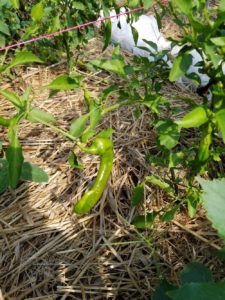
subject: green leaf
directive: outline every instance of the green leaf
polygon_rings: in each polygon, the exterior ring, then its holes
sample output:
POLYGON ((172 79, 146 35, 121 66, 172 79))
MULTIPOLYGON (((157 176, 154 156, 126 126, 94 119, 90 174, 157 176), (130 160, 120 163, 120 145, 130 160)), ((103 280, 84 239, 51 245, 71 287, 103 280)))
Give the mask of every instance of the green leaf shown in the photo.
POLYGON ((96 60, 91 60, 90 63, 95 66, 102 69, 106 70, 106 71, 114 73, 121 76, 126 76, 125 68, 125 64, 122 60, 118 59, 107 60, 105 59, 100 60, 94 59, 96 60))
POLYGON ((203 193, 202 196, 203 200, 203 204, 207 212, 207 215, 213 226, 218 232, 220 236, 224 239, 225 239, 225 198, 225 178, 221 179, 215 179, 212 181, 205 180, 201 178, 197 178, 197 180, 201 185, 203 189, 203 193))
POLYGON ((148 9, 151 8, 152 4, 153 6, 154 0, 143 0, 144 8, 144 9, 148 9))
POLYGON ((11 4, 12 5, 14 9, 19 9, 20 7, 20 0, 10 0, 11 4))
POLYGON ((215 256, 216 256, 222 260, 224 263, 225 261, 225 248, 221 248, 223 249, 217 250, 214 252, 215 256))
POLYGON ((31 12, 31 16, 33 20, 34 21, 38 22, 38 21, 42 20, 42 19, 44 15, 44 7, 42 1, 33 6, 31 12))
POLYGON ((19 96, 16 94, 8 90, 0 90, 0 94, 8 100, 16 107, 21 109, 23 108, 23 104, 19 96))
POLYGON ((96 137, 105 138, 110 138, 115 131, 116 130, 114 130, 111 128, 103 130, 99 133, 98 133, 96 137))
POLYGON ((171 298, 170 298, 165 294, 169 291, 176 289, 176 287, 170 284, 165 280, 164 279, 156 289, 152 296, 151 300, 171 300, 171 298))
MULTIPOLYGON (((158 52, 158 45, 155 43, 151 41, 149 41, 145 39, 142 40, 147 44, 157 52, 158 52)), ((151 50, 150 52, 152 52, 151 50)))
POLYGON ((2 151, 3 147, 3 143, 4 142, 0 141, 0 153, 2 151))
POLYGON ((50 83, 47 87, 54 90, 71 90, 79 88, 81 84, 82 78, 81 76, 74 76, 60 75, 50 83))
POLYGON ((76 10, 81 10, 85 11, 86 10, 86 6, 81 2, 80 1, 76 1, 74 2, 73 3, 73 8, 78 9, 76 10))
POLYGON ((178 55, 175 59, 173 63, 173 66, 170 72, 169 76, 169 80, 173 82, 174 81, 176 81, 181 77, 186 74, 187 70, 188 70, 192 63, 192 55, 190 54, 185 53, 181 55, 178 55))
POLYGON ((170 120, 160 120, 155 126, 158 133, 158 138, 161 146, 163 146, 170 150, 171 148, 175 147, 178 143, 180 136, 179 128, 177 125, 177 124, 170 120))
POLYGON ((173 190, 170 185, 170 184, 164 181, 158 177, 154 175, 150 175, 150 176, 145 177, 145 180, 150 183, 159 187, 169 194, 172 195, 173 195, 173 190))
POLYGON ((8 165, 8 164, 7 160, 3 159, 0 159, 0 194, 1 194, 7 190, 9 183, 8 165))
POLYGON ((9 177, 9 184, 12 189, 15 189, 19 181, 21 173, 23 162, 23 157, 22 148, 18 139, 17 134, 17 125, 14 124, 10 126, 8 135, 9 137, 9 146, 6 152, 6 158, 8 163, 9 177))
POLYGON ((70 134, 74 137, 78 137, 77 138, 84 132, 86 123, 87 123, 89 116, 89 114, 84 114, 86 115, 83 115, 76 119, 72 121, 72 123, 70 127, 70 132, 69 130, 70 134))
POLYGON ((43 63, 43 61, 31 52, 29 51, 22 51, 18 53, 17 53, 15 57, 11 60, 11 62, 7 68, 6 70, 7 70, 16 66, 31 63, 43 63))
POLYGON ((189 283, 195 283, 212 282, 213 280, 212 274, 210 270, 205 266, 202 264, 197 262, 193 262, 186 265, 181 273, 181 281, 182 285, 189 283))
POLYGON ((195 108, 181 119, 182 120, 177 120, 176 123, 177 124, 181 127, 184 128, 194 128, 199 127, 207 122, 208 120, 207 110, 202 106, 200 106, 195 108))
POLYGON ((196 215, 197 209, 197 207, 199 203, 198 199, 193 196, 191 197, 192 196, 188 197, 187 201, 188 203, 188 214, 190 218, 192 218, 196 215))
POLYGON ((24 162, 22 166, 21 175, 20 179, 30 181, 38 183, 48 182, 48 176, 46 172, 36 165, 28 162, 24 162))
POLYGON ((144 183, 142 183, 140 184, 133 189, 132 194, 131 201, 131 205, 134 207, 138 205, 138 204, 144 200, 144 183))
POLYGON ((137 29, 133 26, 131 25, 132 34, 134 41, 134 42, 136 46, 138 41, 139 35, 137 29))
POLYGON ((147 215, 142 215, 136 216, 132 222, 132 223, 136 228, 140 229, 151 228, 153 224, 155 218, 158 214, 158 212, 154 212, 150 213, 145 214, 147 215))
POLYGON ((213 43, 214 44, 217 46, 219 46, 224 47, 225 45, 225 37, 221 37, 223 36, 219 37, 211 38, 211 40, 213 43))
POLYGON ((208 127, 205 127, 202 133, 202 136, 200 142, 198 146, 198 150, 197 157, 200 163, 202 164, 206 163, 210 156, 210 149, 212 142, 212 128, 210 123, 209 122, 208 127), (209 127, 209 131, 208 129, 209 127))
POLYGON ((224 12, 225 12, 225 0, 220 0, 219 5, 219 11, 224 12))
POLYGON ((177 152, 175 153, 171 152, 169 156, 169 168, 174 168, 176 167, 183 161, 184 157, 184 153, 182 152, 177 152))
POLYGON ((32 108, 29 112, 27 116, 27 120, 28 120, 34 123, 55 124, 56 122, 56 120, 53 115, 49 113, 44 111, 37 108, 32 108))
POLYGON ((161 96, 157 95, 148 95, 144 100, 142 103, 150 109, 152 113, 157 114, 159 115, 161 110, 160 108, 163 106, 168 104, 168 100, 165 98, 161 96))
MULTIPOLYGON (((3 47, 1 48, 5 47, 6 44, 6 40, 4 36, 0 33, 0 47, 3 47)), ((0 65, 0 73, 4 71, 4 70, 7 66, 6 65, 2 65, 1 67, 0 65)))
POLYGON ((100 101, 103 102, 101 101, 106 101, 111 94, 118 91, 119 90, 119 86, 115 84, 112 85, 106 88, 101 92, 100 101))
POLYGON ((74 168, 79 169, 83 169, 83 166, 78 159, 74 152, 71 152, 68 158, 68 161, 71 168, 76 169, 74 168))
POLYGON ((166 212, 162 215, 160 216, 160 220, 164 222, 169 222, 173 220, 176 214, 179 207, 180 206, 176 206, 170 210, 166 212))
POLYGON ((225 280, 224 282, 214 283, 193 283, 187 284, 176 290, 171 291, 167 292, 168 296, 173 300, 221 300, 225 299, 225 280))
POLYGON ((129 0, 128 5, 130 8, 134 8, 141 2, 138 0, 129 0))
POLYGON ((210 59, 212 62, 215 68, 217 68, 220 63, 221 63, 221 59, 220 55, 217 54, 217 46, 213 45, 210 43, 205 43, 204 46, 204 51, 206 55, 210 57, 210 59))
POLYGON ((100 122, 102 117, 101 116, 101 109, 99 105, 94 101, 92 101, 94 100, 90 101, 89 105, 90 121, 90 128, 93 129, 98 125, 99 125, 99 121, 100 122))
POLYGON ((25 90, 21 97, 20 96, 21 101, 23 104, 28 103, 30 104, 30 97, 32 89, 31 85, 29 85, 25 90))
POLYGON ((9 26, 4 22, 1 20, 0 21, 0 32, 8 36, 10 36, 9 26))
POLYGON ((111 20, 106 20, 104 26, 104 42, 103 51, 107 48, 111 41, 111 20))
POLYGON ((82 134, 81 138, 81 142, 83 143, 87 143, 95 134, 96 132, 97 131, 90 129, 89 125, 84 131, 82 134))
POLYGON ((216 120, 220 131, 221 131, 224 144, 225 142, 225 109, 221 109, 223 110, 219 110, 215 115, 216 120))
POLYGON ((187 15, 191 15, 192 13, 192 1, 188 0, 172 0, 172 3, 175 8, 177 6, 180 11, 184 14, 187 15))

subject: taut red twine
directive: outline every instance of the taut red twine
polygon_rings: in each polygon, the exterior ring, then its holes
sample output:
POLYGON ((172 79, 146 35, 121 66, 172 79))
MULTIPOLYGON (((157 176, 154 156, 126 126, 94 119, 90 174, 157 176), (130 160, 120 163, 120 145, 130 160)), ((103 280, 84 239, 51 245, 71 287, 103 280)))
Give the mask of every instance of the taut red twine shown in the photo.
MULTIPOLYGON (((52 33, 46 34, 36 37, 23 41, 10 45, 0 48, 0 51, 4 51, 31 43, 44 39, 48 39, 55 36, 78 29, 86 27, 92 25, 104 22, 105 21, 113 18, 118 17, 132 13, 139 11, 144 9, 144 7, 140 7, 138 8, 132 9, 125 12, 124 12, 111 16, 100 18, 96 20, 92 21, 89 22, 64 29, 52 33)), ((162 3, 166 3, 170 0, 161 0, 162 3)))

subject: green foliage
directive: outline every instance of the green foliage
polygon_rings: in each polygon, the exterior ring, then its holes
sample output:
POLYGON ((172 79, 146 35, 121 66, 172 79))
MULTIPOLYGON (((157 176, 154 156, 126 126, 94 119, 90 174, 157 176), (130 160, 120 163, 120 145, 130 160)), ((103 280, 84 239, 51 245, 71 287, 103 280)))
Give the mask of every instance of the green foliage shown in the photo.
POLYGON ((36 62, 37 63, 42 63, 43 61, 31 52, 29 51, 20 51, 22 52, 18 52, 13 58, 10 63, 7 67, 7 69, 10 69, 16 66, 24 64, 32 63, 36 62))
MULTIPOLYGON (((15 114, 9 119, 4 116, 0 116, 0 125, 8 129, 8 145, 6 151, 0 141, 0 193, 5 192, 8 187, 15 189, 24 179, 36 182, 48 182, 48 175, 37 166, 24 161, 22 147, 19 138, 20 125, 25 121, 39 123, 48 127, 74 142, 82 151, 99 156, 101 161, 97 177, 92 187, 73 208, 76 213, 87 213, 101 197, 111 172, 113 160, 113 146, 110 139, 113 132, 112 128, 98 132, 97 128, 106 113, 125 105, 135 105, 137 112, 146 109, 149 113, 149 126, 156 133, 156 144, 155 153, 150 153, 146 161, 153 166, 163 167, 166 171, 163 176, 150 175, 145 177, 142 183, 135 187, 131 199, 131 206, 137 206, 143 202, 145 185, 156 186, 164 191, 171 201, 161 209, 136 216, 132 223, 137 229, 152 229, 156 217, 163 222, 171 222, 182 205, 186 204, 191 218, 195 215, 199 203, 203 202, 209 219, 221 237, 225 240, 224 203, 225 183, 224 179, 209 181, 197 179, 204 191, 201 196, 200 188, 195 179, 198 174, 222 177, 222 172, 217 167, 217 163, 222 161, 224 155, 225 131, 225 80, 222 70, 225 42, 224 33, 225 1, 221 0, 218 8, 212 12, 205 8, 205 1, 172 0, 169 5, 162 7, 162 14, 166 13, 179 25, 183 32, 181 40, 173 40, 174 44, 182 46, 180 53, 173 61, 173 68, 169 70, 165 57, 170 51, 158 51, 157 45, 149 41, 144 41, 154 49, 154 53, 149 52, 152 61, 147 58, 135 57, 131 63, 126 63, 117 46, 114 50, 111 59, 96 59, 89 61, 91 65, 120 77, 117 83, 106 87, 98 97, 92 97, 84 86, 83 77, 73 72, 74 63, 78 60, 82 47, 94 34, 92 26, 60 35, 49 40, 43 40, 27 46, 27 48, 11 57, 11 51, 1 56, 2 64, 0 68, 1 74, 9 78, 14 76, 12 69, 20 65, 55 61, 66 54, 69 75, 61 75, 54 79, 47 87, 50 91, 50 95, 62 90, 67 91, 79 88, 83 88, 86 110, 82 115, 71 122, 69 131, 65 131, 57 126, 57 120, 51 114, 32 105, 30 88, 22 96, 8 90, 0 90, 0 94, 14 106, 15 114), (195 50, 202 57, 201 72, 211 78, 209 86, 212 93, 211 102, 203 95, 201 103, 195 103, 190 99, 185 99, 187 110, 181 114, 180 106, 172 105, 170 99, 163 95, 162 85, 166 82, 175 81, 185 76, 196 82, 201 82, 196 74, 187 74, 193 59, 190 50, 195 50), (117 101, 110 106, 109 99, 113 93, 117 101), (40 52, 41 58, 33 54, 40 52), (74 57, 74 49, 79 50, 74 57), (223 141, 218 138, 221 132, 223 141), (99 142, 98 148, 95 141, 99 142)), ((115 1, 63 1, 57 0, 35 1, 33 6, 29 1, 9 0, 2 0, 0 4, 0 47, 17 40, 24 40, 44 33, 48 33, 96 19, 101 8, 107 15, 110 8, 116 6, 115 1)), ((164 280, 151 298, 154 300, 185 299, 199 300, 224 299, 225 281, 213 283, 211 271, 199 263, 193 263, 186 266, 181 275, 181 286, 175 287, 164 280)), ((103 24, 104 36, 103 51, 109 45, 111 38, 111 22, 107 21, 103 24)), ((84 168, 73 149, 68 159, 71 168, 84 168)), ((155 1, 147 0, 132 0, 127 2, 130 7, 141 5, 149 9, 155 1)), ((138 33, 132 25, 132 32, 136 44, 138 39, 138 33)), ((161 14, 156 11, 159 27, 161 22, 161 14)), ((224 257, 224 251, 217 254, 224 257)))
POLYGON ((8 43, 12 42, 13 40, 18 38, 17 32, 23 27, 22 21, 18 16, 17 11, 20 7, 20 5, 19 0, 13 0, 7 1, 9 0, 2 0, 0 3, 0 14, 1 18, 0 23, 0 47, 4 47, 8 43))
POLYGON ((1 194, 7 190, 9 183, 8 166, 8 164, 6 160, 4 159, 0 159, 0 194, 1 194))
POLYGON ((218 124, 219 130, 221 131, 224 143, 225 143, 225 109, 222 109, 218 111, 215 116, 216 120, 218 124))
POLYGON ((83 169, 83 166, 78 159, 74 152, 71 152, 68 158, 68 161, 71 168, 76 169, 83 169))
POLYGON ((145 215, 139 215, 134 218, 132 222, 132 223, 136 228, 141 229, 151 228, 153 224, 155 219, 158 214, 157 212, 151 212, 153 213, 148 213, 145 215))
POLYGON ((73 121, 72 122, 70 128, 70 133, 72 136, 77 138, 81 136, 85 129, 86 124, 89 118, 89 114, 88 113, 86 114, 81 116, 73 121))
MULTIPOLYGON (((169 71, 162 57, 168 53, 157 53, 157 47, 149 43, 156 53, 150 53, 154 61, 150 61, 146 58, 134 58, 132 64, 126 65, 120 55, 113 53, 112 60, 105 61, 101 60, 94 61, 95 65, 105 70, 121 76, 122 82, 117 92, 119 101, 129 98, 129 104, 143 105, 149 109, 150 117, 150 126, 156 130, 156 139, 158 143, 158 152, 157 157, 150 154, 147 159, 151 165, 159 165, 167 168, 166 180, 152 175, 145 178, 144 184, 152 183, 167 192, 171 199, 175 200, 176 205, 166 209, 160 216, 161 221, 168 221, 172 219, 178 210, 180 205, 187 204, 188 212, 192 218, 195 214, 198 206, 202 199, 200 189, 195 180, 195 175, 207 173, 214 177, 214 173, 208 166, 213 163, 218 170, 217 164, 224 154, 224 150, 217 152, 218 133, 222 133, 223 140, 225 143, 225 116, 224 112, 225 102, 225 83, 222 71, 222 61, 224 61, 224 5, 221 1, 219 8, 213 10, 207 9, 205 1, 173 1, 170 5, 163 7, 163 11, 170 15, 173 19, 183 30, 183 37, 178 41, 173 42, 183 48, 173 62, 173 68, 169 71), (192 61, 191 50, 195 50, 202 58, 202 62, 198 65, 201 67, 200 72, 211 78, 209 86, 212 93, 211 103, 203 94, 202 103, 196 105, 189 99, 184 99, 188 105, 187 111, 182 118, 178 119, 176 115, 180 112, 178 107, 172 105, 161 93, 162 83, 169 80, 174 81, 185 75, 195 83, 199 81, 197 74, 187 74, 192 61), (187 129, 192 129, 193 138, 184 145, 183 140, 187 129), (179 174, 185 169, 185 178, 179 174), (117 63, 113 64, 115 58, 117 63), (181 184, 183 188, 179 189, 181 184)), ((139 185, 132 196, 132 202, 139 202, 143 199, 139 185)), ((150 6, 152 1, 145 1, 145 5, 150 6)), ((224 175, 217 172, 218 176, 224 175)), ((137 34, 134 32, 134 40, 137 34)))
POLYGON ((170 284, 165 280, 164 279, 156 289, 151 299, 152 300, 171 300, 171 298, 165 294, 169 291, 173 291, 172 290, 176 289, 176 287, 170 284))
POLYGON ((195 108, 181 119, 176 122, 180 127, 185 128, 192 128, 199 127, 208 121, 208 117, 207 112, 205 108, 200 106, 195 108))
POLYGON ((179 208, 178 204, 177 206, 174 207, 168 211, 164 213, 160 216, 160 220, 164 222, 169 222, 173 220, 179 208))
MULTIPOLYGON (((97 19, 100 10, 103 9, 106 11, 111 7, 116 5, 115 1, 111 0, 103 1, 99 0, 95 1, 91 0, 77 1, 67 0, 69 1, 51 0, 46 1, 38 1, 32 6, 27 6, 27 13, 30 17, 24 38, 29 38, 34 35, 39 35, 47 32, 49 33, 66 28, 72 27, 97 19)), ((48 41, 41 41, 36 44, 43 49, 41 54, 49 60, 55 60, 60 56, 63 51, 66 54, 69 71, 72 69, 74 60, 73 55, 74 49, 80 49, 94 34, 94 30, 92 26, 82 28, 74 31, 66 33, 60 36, 55 37, 48 41), (54 49, 55 53, 53 57, 51 49, 54 49)), ((104 26, 105 28, 105 43, 104 48, 107 47, 111 39, 111 22, 106 22, 104 26)))
POLYGON ((133 194, 131 198, 131 204, 132 206, 136 206, 144 200, 144 185, 143 183, 137 186, 133 189, 133 194))
POLYGON ((173 291, 170 291, 167 293, 172 300, 181 300, 179 299, 186 300, 207 300, 224 299, 225 295, 225 282, 220 282, 218 283, 192 283, 185 285, 178 289, 173 291))
POLYGON ((192 63, 192 56, 189 54, 180 54, 182 55, 178 55, 178 56, 174 61, 172 69, 171 68, 169 79, 172 81, 177 81, 181 77, 186 74, 187 70, 188 70, 192 63))
POLYGON ((56 122, 56 120, 53 115, 49 113, 44 111, 37 108, 33 108, 28 112, 27 116, 27 120, 34 123, 40 123, 55 124, 56 122))
POLYGON ((91 61, 92 65, 93 65, 100 68, 105 70, 109 72, 115 73, 115 74, 123 76, 126 76, 125 65, 126 64, 122 61, 124 60, 119 59, 105 60, 107 59, 98 60, 96 59, 91 61))
POLYGON ((169 150, 175 147, 178 143, 180 137, 179 128, 173 121, 169 120, 161 120, 156 123, 155 127, 158 133, 158 138, 160 145, 165 147, 165 148, 169 150))
POLYGON ((154 300, 184 300, 206 300, 223 299, 225 295, 225 283, 223 280, 220 282, 213 282, 212 273, 208 268, 201 264, 197 262, 193 262, 186 265, 181 273, 181 286, 177 287, 171 285, 166 281, 164 279, 156 289, 151 299, 154 300))
POLYGON ((47 86, 48 88, 56 91, 61 90, 70 90, 79 88, 81 84, 82 78, 80 75, 71 75, 69 76, 65 75, 61 75, 56 78, 47 86))
POLYGON ((205 208, 207 212, 207 215, 209 219, 212 223, 214 228, 218 230, 218 232, 223 239, 225 240, 225 220, 224 216, 225 212, 225 178, 221 179, 215 179, 212 181, 208 181, 198 177, 198 181, 201 185, 203 189, 203 203, 205 208))
POLYGON ((202 264, 197 262, 193 262, 185 266, 184 270, 181 273, 181 284, 183 285, 191 283, 206 282, 212 282, 213 280, 211 271, 205 266, 202 264))
POLYGON ((32 164, 28 162, 24 162, 22 166, 21 175, 20 179, 21 178, 23 180, 32 181, 38 183, 48 182, 48 177, 47 173, 42 170, 41 168, 34 164, 32 164))

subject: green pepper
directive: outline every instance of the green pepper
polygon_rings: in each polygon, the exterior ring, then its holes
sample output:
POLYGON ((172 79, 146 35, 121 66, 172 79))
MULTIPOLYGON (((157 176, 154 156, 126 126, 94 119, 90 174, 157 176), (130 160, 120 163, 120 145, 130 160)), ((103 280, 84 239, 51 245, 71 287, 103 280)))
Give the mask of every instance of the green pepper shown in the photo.
POLYGON ((100 156, 100 165, 96 179, 93 185, 90 190, 85 193, 79 201, 75 204, 74 208, 74 212, 80 214, 84 214, 90 211, 98 201, 101 197, 103 193, 109 177, 111 173, 113 162, 113 144, 110 139, 102 138, 96 138, 92 144, 89 148, 81 147, 84 151, 92 154, 100 156))

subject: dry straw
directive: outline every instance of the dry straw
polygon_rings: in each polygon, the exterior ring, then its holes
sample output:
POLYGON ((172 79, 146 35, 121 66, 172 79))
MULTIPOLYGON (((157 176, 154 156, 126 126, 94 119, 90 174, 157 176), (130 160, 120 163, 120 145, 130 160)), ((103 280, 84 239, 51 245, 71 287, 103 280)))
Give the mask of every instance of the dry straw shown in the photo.
MULTIPOLYGON (((137 212, 131 208, 129 201, 133 187, 147 175, 165 171, 158 168, 149 167, 145 162, 145 154, 155 153, 155 134, 149 125, 150 119, 149 114, 144 108, 138 119, 133 115, 134 108, 128 107, 111 113, 102 121, 101 128, 113 127, 115 131, 113 138, 115 146, 114 167, 110 181, 100 202, 90 214, 81 217, 71 214, 73 204, 87 188, 95 177, 99 161, 95 157, 85 154, 81 155, 85 167, 84 171, 70 169, 67 163, 67 157, 74 145, 39 125, 24 123, 20 131, 20 137, 25 153, 26 159, 43 167, 51 177, 49 183, 45 185, 24 182, 14 193, 9 191, 0 196, 0 299, 10 300, 73 299, 148 299, 162 275, 176 283, 180 271, 187 262, 197 260, 206 264, 220 277, 225 273, 220 263, 212 254, 214 250, 220 248, 220 241, 201 210, 195 219, 189 220, 185 211, 178 214, 174 222, 170 224, 156 224, 152 230, 137 232, 130 223, 137 212)), ((83 96, 80 90, 72 92, 62 92, 49 99, 46 89, 41 88, 58 75, 66 71, 63 63, 51 68, 37 67, 20 70, 14 80, 4 86, 20 93, 26 88, 27 84, 31 84, 34 90, 34 104, 54 114, 62 127, 66 129, 71 120, 84 111, 83 96)), ((114 79, 105 72, 94 73, 87 71, 78 70, 85 78, 85 84, 94 97, 114 79)), ((146 198, 144 206, 139 208, 139 213, 159 209, 169 201, 165 194, 153 186, 147 186, 146 191, 146 198)), ((181 88, 167 85, 163 88, 165 95, 173 102, 179 96, 191 95, 181 88)), ((87 50, 89 58, 101 56, 102 45, 95 39, 90 42, 87 50)), ((0 114, 10 116, 13 112, 11 106, 1 97, 0 106, 0 114)), ((1 127, 0 134, 6 148, 7 145, 6 132, 1 127)), ((110 55, 110 48, 103 55, 110 55)), ((193 93, 193 99, 198 100, 193 93)))

